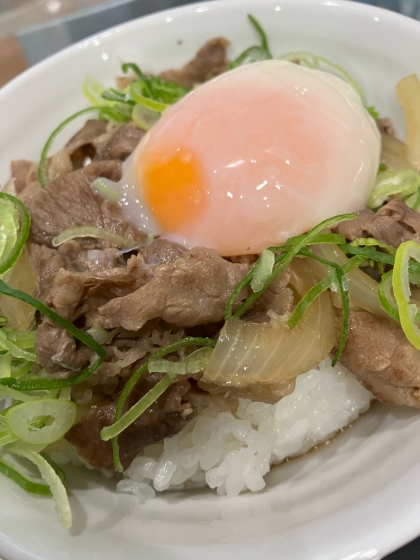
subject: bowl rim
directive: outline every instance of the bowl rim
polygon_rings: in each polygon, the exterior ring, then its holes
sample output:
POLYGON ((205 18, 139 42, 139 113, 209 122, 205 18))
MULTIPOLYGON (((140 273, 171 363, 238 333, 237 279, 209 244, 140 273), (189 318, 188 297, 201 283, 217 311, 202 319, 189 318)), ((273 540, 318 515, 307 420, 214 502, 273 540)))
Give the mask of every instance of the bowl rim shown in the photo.
MULTIPOLYGON (((358 14, 362 17, 380 17, 382 21, 389 25, 407 28, 420 33, 420 22, 407 16, 383 8, 349 0, 204 0, 182 6, 166 9, 113 26, 86 38, 57 52, 29 68, 5 85, 0 90, 0 101, 14 94, 18 89, 26 87, 38 73, 47 71, 59 62, 63 63, 75 56, 81 50, 94 47, 99 41, 102 45, 110 37, 122 32, 138 29, 139 25, 147 27, 152 26, 170 16, 183 17, 197 11, 217 11, 222 14, 225 9, 230 10, 235 6, 239 6, 255 4, 259 6, 274 6, 278 4, 302 10, 306 6, 310 7, 319 6, 319 9, 338 8, 349 14, 358 14)), ((402 537, 397 545, 391 537, 382 548, 381 553, 389 554, 415 538, 419 535, 419 527, 414 524, 405 527, 405 532, 398 532, 402 537)), ((5 541, 5 544, 11 546, 10 550, 15 551, 14 543, 5 541)), ((21 556, 29 559, 33 556, 21 556)), ((4 543, 0 539, 0 544, 4 543)))
MULTIPOLYGON (((244 0, 202 0, 193 3, 158 11, 108 28, 98 33, 94 33, 84 39, 62 49, 27 69, 9 82, 0 88, 0 100, 11 93, 16 88, 22 87, 38 73, 48 69, 52 65, 59 61, 64 62, 81 50, 90 47, 99 41, 103 43, 110 36, 136 28, 140 24, 146 26, 151 25, 174 14, 181 17, 187 15, 191 12, 217 10, 221 12, 225 9, 230 10, 234 5, 243 6, 244 0)), ((313 8, 314 5, 336 8, 344 9, 346 12, 355 14, 359 13, 364 16, 380 17, 393 25, 399 24, 420 30, 420 21, 387 9, 352 0, 246 0, 246 3, 256 3, 260 6, 281 4, 299 8, 307 6, 313 8)))

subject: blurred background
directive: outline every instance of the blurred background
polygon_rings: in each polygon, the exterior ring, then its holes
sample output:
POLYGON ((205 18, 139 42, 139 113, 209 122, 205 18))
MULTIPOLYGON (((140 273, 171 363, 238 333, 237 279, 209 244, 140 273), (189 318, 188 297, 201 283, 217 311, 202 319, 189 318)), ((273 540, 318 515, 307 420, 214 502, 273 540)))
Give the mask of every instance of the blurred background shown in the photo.
MULTIPOLYGON (((184 4, 190 3, 194 0, 0 0, 0 87, 31 65, 69 45, 106 28, 146 14, 184 4)), ((355 0, 385 7, 415 18, 420 19, 420 0, 355 0)))

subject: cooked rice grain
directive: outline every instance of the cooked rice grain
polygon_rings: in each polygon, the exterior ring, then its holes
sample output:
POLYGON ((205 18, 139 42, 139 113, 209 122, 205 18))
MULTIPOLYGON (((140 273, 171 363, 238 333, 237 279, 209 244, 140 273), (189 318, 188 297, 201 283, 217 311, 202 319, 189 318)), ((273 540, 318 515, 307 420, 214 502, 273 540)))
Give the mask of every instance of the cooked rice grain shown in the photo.
POLYGON ((233 497, 246 490, 259 491, 265 487, 264 477, 272 464, 278 464, 287 458, 303 454, 318 443, 326 441, 339 430, 349 424, 369 408, 372 395, 357 382, 353 375, 341 366, 331 367, 330 361, 324 361, 319 367, 299 376, 293 393, 272 405, 241 399, 237 413, 221 412, 213 407, 204 408, 196 419, 191 422, 178 435, 148 447, 132 464, 125 474, 125 478, 118 483, 118 490, 135 493, 142 501, 154 496, 153 489, 159 491, 206 486, 216 489, 219 494, 233 497))

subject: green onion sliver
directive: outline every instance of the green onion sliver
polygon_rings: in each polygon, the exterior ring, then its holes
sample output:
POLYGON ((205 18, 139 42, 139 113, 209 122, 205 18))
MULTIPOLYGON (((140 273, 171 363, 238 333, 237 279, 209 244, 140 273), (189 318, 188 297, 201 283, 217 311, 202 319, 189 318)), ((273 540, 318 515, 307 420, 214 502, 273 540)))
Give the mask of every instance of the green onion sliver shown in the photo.
MULTIPOLYGON (((381 281, 378 287, 378 295, 381 306, 384 310, 390 317, 396 321, 400 322, 399 312, 398 309, 398 305, 392 292, 392 284, 393 270, 390 270, 382 276, 381 281)), ((415 320, 416 322, 420 321, 420 313, 418 313, 415 320)), ((409 279, 411 279, 411 275, 409 275, 409 279)))
POLYGON ((132 118, 135 124, 141 129, 147 131, 155 125, 161 117, 161 113, 147 108, 142 105, 137 104, 133 109, 132 114, 132 118))
POLYGON ((275 266, 271 275, 264 284, 261 290, 250 295, 234 314, 235 317, 241 317, 269 287, 273 281, 291 262, 296 254, 304 247, 309 244, 313 238, 326 228, 332 227, 338 223, 357 218, 357 213, 336 216, 325 220, 313 228, 305 235, 300 238, 285 254, 280 257, 277 257, 275 266))
POLYGON ((258 33, 260 40, 260 46, 254 46, 250 47, 240 54, 235 60, 230 63, 229 68, 233 69, 240 66, 273 58, 269 50, 267 37, 263 29, 257 20, 250 14, 248 14, 248 19, 258 33))
POLYGON ((261 255, 261 257, 256 264, 254 268, 254 272, 253 277, 250 284, 251 288, 254 292, 260 291, 272 273, 275 261, 275 256, 273 252, 266 249, 261 255))
POLYGON ((20 381, 11 377, 0 379, 0 384, 21 391, 29 391, 50 390, 77 385, 88 378, 95 372, 106 357, 106 352, 93 338, 78 328, 70 322, 64 319, 37 299, 22 291, 13 289, 0 279, 0 293, 20 300, 30 305, 59 325, 63 327, 78 340, 87 346, 98 355, 83 372, 76 376, 65 379, 33 379, 20 381))
MULTIPOLYGON (((339 247, 345 254, 363 255, 366 259, 375 261, 394 266, 395 260, 394 256, 377 251, 375 249, 368 247, 356 247, 349 245, 339 245, 339 247)), ((420 274, 420 263, 414 261, 410 261, 408 266, 409 268, 409 272, 415 274, 420 274)))
MULTIPOLYGON (((128 398, 138 381, 148 370, 149 365, 151 361, 163 358, 167 355, 176 351, 179 349, 194 346, 214 347, 217 341, 215 339, 196 337, 187 337, 165 347, 153 354, 145 364, 144 364, 130 377, 125 385, 117 402, 114 423, 110 426, 103 429, 100 436, 106 441, 112 439, 114 463, 114 467, 117 472, 123 471, 119 456, 119 449, 117 436, 141 415, 154 401, 151 401, 146 408, 142 410, 143 405, 139 404, 147 397, 148 393, 135 405, 137 408, 135 413, 131 413, 131 408, 123 417, 123 409, 128 398), (130 413, 129 422, 125 417, 130 413)), ((162 388, 164 383, 159 386, 162 388)))
POLYGON ((4 349, 10 352, 11 355, 16 358, 26 360, 32 362, 39 362, 34 352, 32 352, 20 348, 15 344, 9 340, 1 328, 0 330, 0 348, 4 349))
POLYGON ((130 89, 130 95, 133 101, 149 110, 154 111, 161 113, 167 109, 169 105, 154 100, 144 96, 143 93, 144 92, 143 83, 138 81, 136 81, 131 84, 130 89))
POLYGON ((128 248, 139 244, 135 240, 122 237, 104 228, 87 226, 83 226, 67 229, 62 232, 52 240, 52 245, 56 247, 75 238, 83 238, 87 237, 101 239, 111 242, 120 247, 128 248))
POLYGON ((39 399, 39 396, 29 395, 25 393, 0 384, 0 400, 6 398, 11 398, 17 401, 24 402, 31 401, 39 399))
POLYGON ((0 192, 0 200, 6 200, 13 203, 19 212, 20 218, 20 222, 19 233, 13 248, 7 256, 5 260, 0 262, 0 275, 4 274, 13 267, 21 254, 26 243, 29 234, 31 221, 29 213, 24 204, 20 200, 13 196, 4 192, 0 192))
POLYGON ((302 65, 314 69, 319 69, 321 63, 331 68, 358 93, 358 94, 363 100, 363 93, 361 88, 351 75, 340 66, 323 57, 320 57, 311 52, 293 52, 285 54, 280 58, 283 60, 287 60, 293 62, 298 62, 302 65))
POLYGON ((0 437, 0 446, 3 447, 17 441, 17 438, 7 433, 5 433, 1 432, 0 437))
POLYGON ((409 197, 418 191, 420 187, 420 174, 413 170, 403 170, 399 170, 382 172, 378 174, 375 185, 370 194, 368 202, 368 206, 373 209, 377 209, 385 203, 390 196, 397 195, 409 197))
POLYGON ((213 352, 213 347, 204 347, 195 351, 179 362, 174 362, 169 360, 163 359, 152 360, 149 364, 148 369, 150 373, 167 373, 173 381, 174 381, 177 376, 182 375, 189 375, 197 373, 204 370, 208 363, 213 352))
POLYGON ((64 528, 70 528, 72 524, 72 515, 69 501, 67 493, 62 481, 51 464, 42 456, 38 453, 15 447, 11 452, 17 455, 27 459, 37 466, 42 477, 49 487, 56 503, 56 509, 59 520, 64 528))
POLYGON ((92 183, 97 192, 104 198, 116 202, 120 202, 121 198, 120 194, 111 187, 107 182, 100 178, 98 178, 92 183))
POLYGON ((256 19, 255 17, 250 14, 248 14, 248 18, 251 24, 253 25, 257 32, 260 38, 261 44, 261 46, 270 56, 272 59, 269 48, 268 44, 268 40, 265 32, 262 27, 256 19))
POLYGON ((348 84, 352 86, 359 95, 362 100, 363 98, 363 93, 361 88, 354 78, 346 71, 340 66, 323 57, 318 57, 319 62, 320 62, 331 68, 339 74, 348 84))
POLYGON ((363 238, 358 238, 354 240, 350 243, 351 246, 358 247, 362 246, 373 247, 377 246, 385 250, 391 255, 395 255, 396 249, 393 247, 380 242, 374 238, 365 238, 361 237, 363 238))
MULTIPOLYGON (((338 278, 335 268, 339 265, 332 266, 336 263, 322 259, 322 263, 334 270, 334 276, 329 275, 314 286, 308 291, 296 306, 287 324, 290 329, 294 328, 302 318, 306 310, 315 300, 319 296, 328 289, 332 287, 333 282, 339 284, 342 279, 340 274, 338 278)), ((344 300, 343 317, 343 326, 341 330, 340 341, 338 346, 336 355, 334 357, 332 364, 335 365, 342 354, 347 337, 348 329, 349 312, 348 305, 348 297, 344 300)), ((359 267, 362 262, 366 259, 360 255, 348 260, 341 268, 342 275, 348 274, 352 270, 359 267)), ((341 289, 346 290, 346 286, 344 284, 341 289)), ((302 249, 301 254, 305 253, 302 249)))
POLYGON ((319 257, 305 248, 302 248, 299 253, 304 256, 307 256, 329 267, 332 277, 330 275, 330 282, 336 284, 337 290, 341 298, 342 310, 342 325, 339 342, 336 353, 331 363, 333 367, 335 366, 343 352, 347 337, 349 327, 350 309, 348 290, 347 282, 343 271, 342 267, 331 261, 319 257))
MULTIPOLYGON (((316 235, 307 242, 307 245, 322 244, 345 244, 346 240, 344 236, 340 234, 330 233, 325 234, 320 234, 316 235)), ((285 245, 277 247, 271 247, 270 250, 277 252, 282 249, 292 246, 297 242, 298 242, 305 236, 301 235, 294 237, 290 238, 286 241, 285 245)))
POLYGON ((15 245, 17 240, 17 231, 18 229, 17 210, 15 206, 11 201, 2 199, 0 205, 0 262, 6 259, 15 245))
POLYGON ((101 432, 101 437, 104 441, 108 441, 118 435, 127 428, 157 400, 173 382, 170 375, 166 374, 147 394, 143 397, 118 421, 111 426, 103 428, 101 432))
POLYGON ((22 403, 7 409, 5 417, 7 428, 11 434, 24 443, 32 445, 41 445, 45 446, 53 443, 61 439, 69 430, 74 425, 77 414, 77 405, 72 401, 61 399, 39 399, 22 403))
POLYGON ((419 308, 414 304, 410 304, 411 289, 410 291, 409 268, 410 257, 420 263, 420 245, 413 241, 408 241, 401 244, 397 250, 392 280, 392 285, 395 299, 398 305, 400 323, 408 340, 416 349, 420 350, 420 329, 415 323, 419 308))
POLYGON ((55 139, 62 130, 69 124, 76 119, 84 115, 93 111, 97 111, 100 109, 97 107, 90 107, 77 112, 69 117, 58 126, 51 134, 43 148, 38 168, 38 178, 41 188, 45 188, 47 183, 47 178, 46 165, 48 154, 53 143, 55 139))
POLYGON ((27 492, 33 494, 39 495, 52 496, 51 491, 49 486, 44 484, 38 483, 31 480, 19 472, 3 458, 0 461, 0 473, 4 475, 10 479, 14 482, 21 488, 27 492))

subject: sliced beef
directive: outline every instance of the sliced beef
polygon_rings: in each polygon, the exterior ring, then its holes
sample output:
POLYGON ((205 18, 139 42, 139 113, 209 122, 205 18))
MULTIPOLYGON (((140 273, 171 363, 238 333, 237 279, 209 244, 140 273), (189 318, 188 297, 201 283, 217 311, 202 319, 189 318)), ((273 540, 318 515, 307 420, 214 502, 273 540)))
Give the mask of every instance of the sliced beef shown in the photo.
POLYGON ((99 308, 97 316, 91 319, 91 323, 107 328, 122 326, 128 330, 138 330, 148 321, 158 317, 170 324, 187 327, 216 322, 223 318, 226 302, 237 282, 241 280, 248 270, 248 266, 229 262, 220 257, 214 250, 198 247, 191 250, 184 256, 176 260, 171 264, 165 264, 155 267, 153 278, 138 290, 124 297, 114 299, 105 305, 99 308))
POLYGON ((97 297, 98 293, 95 288, 101 288, 101 297, 107 301, 133 291, 148 281, 152 275, 148 267, 141 256, 134 256, 129 259, 126 267, 117 267, 94 271, 78 272, 60 269, 55 276, 51 290, 51 296, 52 304, 60 315, 69 320, 74 320, 78 315, 75 310, 90 296, 97 297))
POLYGON ((36 243, 51 246, 52 239, 64 230, 71 228, 83 226, 103 227, 127 238, 141 240, 145 237, 131 224, 126 220, 119 206, 111 201, 105 201, 90 187, 96 177, 105 177, 115 180, 121 177, 121 163, 116 161, 104 161, 93 163, 80 170, 68 174, 64 177, 50 182, 44 190, 33 184, 22 192, 21 199, 28 208, 32 219, 30 240, 36 243))
MULTIPOLYGON (((118 204, 108 200, 101 200, 101 211, 104 228, 118 235, 127 239, 132 239, 141 243, 145 240, 145 235, 139 232, 139 230, 130 222, 126 219, 118 204)), ((133 246, 137 245, 134 241, 133 246)))
POLYGON ((174 262, 185 255, 189 251, 182 246, 171 242, 163 238, 158 238, 145 245, 141 250, 141 252, 144 258, 145 262, 151 265, 170 264, 174 262))
POLYGON ((49 248, 46 246, 32 243, 29 245, 30 253, 30 262, 35 272, 36 280, 36 284, 35 297, 39 299, 48 306, 52 306, 52 297, 51 292, 53 285, 54 279, 60 270, 66 267, 65 259, 59 253, 56 249, 49 248))
POLYGON ((222 73, 227 70, 228 65, 226 57, 226 49, 230 42, 223 38, 216 38, 207 42, 197 53, 194 59, 179 70, 169 70, 159 74, 162 78, 168 80, 185 87, 191 88, 196 84, 202 83, 222 73))
POLYGON ((21 193, 27 186, 27 180, 29 172, 34 164, 30 161, 24 160, 19 160, 15 161, 12 161, 11 166, 12 178, 13 178, 16 191, 17 194, 21 193))
POLYGON ((338 232, 351 241, 361 237, 372 237, 383 243, 396 248, 403 242, 410 240, 420 241, 420 214, 410 208, 403 202, 399 200, 393 200, 380 208, 376 214, 369 210, 362 210, 356 219, 340 223, 337 228, 338 232))
POLYGON ((82 168, 87 157, 92 160, 96 156, 98 140, 107 133, 108 125, 106 121, 98 119, 90 119, 85 124, 83 128, 74 135, 66 145, 67 150, 71 153, 71 158, 75 169, 82 168))
POLYGON ((144 136, 145 132, 137 127, 133 121, 118 128, 104 148, 98 152, 95 159, 100 160, 117 160, 124 161, 135 149, 143 136, 144 136))
POLYGON ((259 304, 262 304, 266 311, 272 310, 279 315, 283 315, 286 313, 291 311, 294 304, 294 297, 293 292, 290 287, 287 287, 290 281, 291 275, 290 269, 288 267, 284 272, 275 279, 265 293, 260 298, 259 304))
MULTIPOLYGON (((128 467, 136 456, 148 445, 179 433, 196 414, 193 406, 188 402, 182 402, 183 397, 190 387, 189 381, 183 381, 172 386, 154 403, 129 427, 119 436, 120 458, 124 468, 128 467)), ((79 454, 93 467, 110 471, 114 471, 111 442, 103 442, 99 434, 103 428, 112 424, 115 413, 115 402, 107 405, 92 407, 86 418, 74 426, 65 437, 69 442, 75 446, 79 454)), ((139 382, 128 404, 130 408, 162 378, 162 374, 152 374, 139 382)))
POLYGON ((49 373, 56 373, 65 370, 69 370, 68 374, 80 371, 87 367, 94 354, 88 347, 79 344, 67 330, 46 318, 44 318, 41 324, 37 329, 35 343, 35 351, 41 366, 49 373))
POLYGON ((389 405, 405 405, 420 408, 420 352, 414 348, 407 339, 398 323, 393 320, 376 316, 368 312, 350 312, 350 328, 345 348, 340 360, 377 399, 389 405))
POLYGON ((381 118, 376 120, 377 125, 379 130, 381 134, 395 137, 395 131, 392 124, 391 120, 388 118, 381 118))

